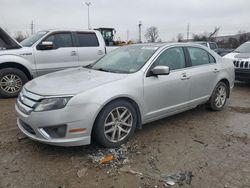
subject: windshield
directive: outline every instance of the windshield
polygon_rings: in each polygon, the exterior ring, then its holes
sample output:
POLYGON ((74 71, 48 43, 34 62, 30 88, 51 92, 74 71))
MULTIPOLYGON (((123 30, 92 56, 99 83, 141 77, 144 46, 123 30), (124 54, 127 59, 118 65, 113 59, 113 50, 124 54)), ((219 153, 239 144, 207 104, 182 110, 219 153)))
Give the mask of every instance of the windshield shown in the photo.
POLYGON ((39 32, 29 37, 21 42, 21 45, 25 47, 30 47, 35 43, 42 37, 47 33, 49 32, 46 31, 43 31, 39 32))
POLYGON ((246 42, 248 43, 245 43, 241 45, 233 51, 236 51, 234 52, 245 53, 250 53, 250 42, 246 42))
POLYGON ((147 61, 154 53, 158 48, 159 47, 153 46, 143 46, 137 45, 139 46, 127 46, 119 48, 118 49, 111 52, 96 62, 92 67, 93 69, 110 72, 123 73, 132 73, 136 72, 143 67, 143 66, 147 61))

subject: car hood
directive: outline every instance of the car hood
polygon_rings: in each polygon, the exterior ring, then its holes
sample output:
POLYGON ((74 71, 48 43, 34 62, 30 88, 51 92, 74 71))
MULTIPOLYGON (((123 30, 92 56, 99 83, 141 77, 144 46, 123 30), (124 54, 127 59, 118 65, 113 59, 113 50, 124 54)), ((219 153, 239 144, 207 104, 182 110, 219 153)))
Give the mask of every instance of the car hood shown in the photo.
POLYGON ((234 52, 230 53, 224 56, 224 58, 235 59, 250 59, 250 53, 239 53, 234 52))
POLYGON ((69 95, 74 95, 91 89, 102 85, 122 79, 126 77, 126 74, 122 74, 112 73, 94 70, 82 68, 72 68, 74 69, 69 69, 49 74, 37 78, 27 83, 24 87, 27 90, 33 93, 44 96, 48 96, 69 95))
POLYGON ((1 28, 0 29, 0 51, 8 49, 18 49, 22 47, 18 42, 14 39, 6 32, 1 28))

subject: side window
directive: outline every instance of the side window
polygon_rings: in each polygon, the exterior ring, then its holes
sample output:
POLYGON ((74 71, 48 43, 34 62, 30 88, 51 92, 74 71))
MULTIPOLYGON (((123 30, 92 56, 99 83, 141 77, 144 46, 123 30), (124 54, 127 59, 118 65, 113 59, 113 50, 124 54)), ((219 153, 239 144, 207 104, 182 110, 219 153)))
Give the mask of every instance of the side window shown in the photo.
POLYGON ((49 36, 49 37, 44 40, 47 41, 53 42, 54 48, 56 49, 58 48, 73 47, 73 43, 71 33, 55 33, 57 34, 53 34, 49 36))
POLYGON ((214 43, 209 43, 210 49, 214 50, 217 49, 217 45, 214 43))
POLYGON ((167 66, 171 69, 169 70, 174 70, 178 69, 185 68, 185 58, 184 53, 182 47, 175 47, 166 50, 158 57, 154 63, 153 67, 160 65, 165 66, 167 66))
POLYGON ((76 33, 76 34, 78 41, 79 45, 77 46, 82 47, 98 47, 99 45, 99 43, 95 33, 81 33, 80 32, 76 33))
POLYGON ((210 61, 209 57, 208 52, 200 48, 193 47, 189 47, 187 48, 190 56, 191 61, 193 66, 208 64, 210 63, 210 61))

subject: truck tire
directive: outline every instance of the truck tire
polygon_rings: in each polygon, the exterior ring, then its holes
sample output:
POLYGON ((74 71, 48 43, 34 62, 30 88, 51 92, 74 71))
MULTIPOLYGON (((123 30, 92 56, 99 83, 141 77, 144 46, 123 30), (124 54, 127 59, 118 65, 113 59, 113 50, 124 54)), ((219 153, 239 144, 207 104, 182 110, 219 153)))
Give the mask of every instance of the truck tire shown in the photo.
POLYGON ((21 71, 21 70, 14 68, 5 68, 0 70, 0 97, 1 97, 5 98, 16 97, 21 90, 23 86, 27 81, 28 83, 28 79, 24 72, 21 71))

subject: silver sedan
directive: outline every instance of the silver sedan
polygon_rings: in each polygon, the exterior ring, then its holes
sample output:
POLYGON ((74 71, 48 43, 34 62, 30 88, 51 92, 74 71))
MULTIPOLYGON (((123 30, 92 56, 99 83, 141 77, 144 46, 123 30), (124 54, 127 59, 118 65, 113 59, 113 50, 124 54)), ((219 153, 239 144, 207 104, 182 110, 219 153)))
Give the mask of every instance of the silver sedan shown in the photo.
POLYGON ((223 109, 234 83, 234 67, 232 61, 222 58, 208 48, 195 44, 171 43, 173 44, 145 44, 126 46, 118 49, 105 56, 93 64, 83 67, 65 70, 39 77, 27 83, 18 97, 16 107, 18 128, 31 139, 49 144, 63 146, 74 146, 90 144, 92 136, 99 143, 106 147, 116 147, 126 142, 132 135, 136 128, 141 128, 143 124, 191 109, 201 104, 206 104, 208 108, 218 111, 223 109))

